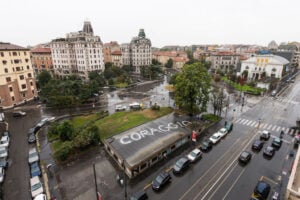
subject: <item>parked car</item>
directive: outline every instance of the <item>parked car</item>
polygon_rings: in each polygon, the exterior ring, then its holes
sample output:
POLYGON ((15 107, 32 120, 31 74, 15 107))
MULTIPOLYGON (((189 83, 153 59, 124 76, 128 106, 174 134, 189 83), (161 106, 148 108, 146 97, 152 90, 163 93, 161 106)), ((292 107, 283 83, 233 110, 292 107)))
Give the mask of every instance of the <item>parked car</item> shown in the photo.
POLYGON ((233 127, 233 123, 231 122, 227 122, 225 126, 225 128, 228 132, 232 131, 233 127))
POLYGON ((261 150, 264 144, 264 142, 258 139, 254 141, 252 145, 252 150, 259 151, 261 150))
POLYGON ((128 108, 124 105, 118 105, 115 107, 115 111, 124 111, 128 108))
POLYGON ((271 133, 266 130, 265 130, 261 132, 260 133, 260 139, 263 140, 269 140, 271 134, 269 134, 271 133))
POLYGON ((263 153, 263 155, 270 157, 273 157, 274 153, 275 155, 275 151, 274 147, 270 146, 266 147, 265 146, 263 153))
POLYGON ((251 160, 252 156, 252 154, 251 153, 247 151, 243 151, 240 155, 239 157, 239 161, 242 163, 246 164, 251 160))
POLYGON ((5 172, 4 168, 2 167, 0 167, 0 183, 2 184, 4 180, 5 172))
POLYGON ((3 136, 7 136, 10 137, 10 132, 7 130, 6 129, 3 133, 3 136))
POLYGON ((7 158, 8 156, 8 149, 5 147, 0 147, 0 158, 7 158))
POLYGON ((129 108, 135 110, 137 110, 141 109, 141 105, 139 103, 135 102, 134 102, 130 104, 129 103, 129 108))
POLYGON ((221 136, 218 132, 216 133, 215 133, 208 139, 211 140, 212 143, 215 144, 220 141, 221 137, 221 136))
POLYGON ((211 149, 213 145, 212 141, 208 139, 206 139, 201 143, 200 148, 202 151, 207 151, 211 149))
POLYGON ((32 133, 28 135, 28 143, 31 143, 29 144, 34 143, 36 142, 36 137, 34 133, 32 133))
POLYGON ((226 128, 221 128, 218 132, 222 138, 223 137, 226 136, 226 135, 228 132, 226 128))
POLYGON ((162 188, 168 183, 171 181, 171 177, 169 173, 168 172, 164 172, 164 171, 160 173, 152 182, 152 189, 156 191, 158 191, 162 188))
POLYGON ((33 199, 36 200, 47 200, 46 195, 44 194, 40 194, 38 195, 33 199))
POLYGON ((19 117, 26 116, 26 112, 20 111, 14 111, 13 113, 13 117, 19 117))
POLYGON ((273 137, 272 145, 273 147, 280 148, 282 143, 282 140, 280 138, 276 137, 274 139, 273 137))
POLYGON ((35 148, 31 148, 29 151, 29 156, 28 160, 29 164, 31 164, 35 162, 38 162, 39 160, 39 156, 36 148, 34 147, 35 148))
POLYGON ((0 167, 5 168, 7 168, 8 165, 7 158, 0 158, 0 167))
POLYGON ((9 136, 2 136, 1 140, 0 141, 0 147, 4 147, 8 148, 10 139, 9 140, 9 136))
POLYGON ((31 164, 30 167, 31 177, 37 176, 41 176, 41 170, 38 162, 35 162, 31 164))
POLYGON ((42 127, 48 122, 48 118, 45 118, 41 120, 36 126, 41 128, 42 127))
POLYGON ((185 157, 180 158, 178 161, 177 161, 173 167, 173 174, 182 174, 190 165, 190 160, 185 157))
POLYGON ((273 90, 271 93, 271 96, 275 97, 277 93, 277 90, 273 90))
POLYGON ((143 190, 141 191, 139 191, 133 194, 130 198, 130 200, 147 200, 148 198, 148 197, 147 193, 143 190))
POLYGON ((195 149, 189 153, 187 157, 190 161, 190 162, 194 162, 201 158, 202 158, 202 152, 197 148, 195 149))
POLYGON ((34 198, 38 195, 43 193, 44 192, 42 184, 38 176, 36 176, 30 179, 31 194, 32 198, 34 198))
POLYGON ((255 198, 259 200, 267 200, 268 197, 271 189, 271 186, 267 183, 263 181, 259 181, 256 186, 252 195, 252 198, 255 198))

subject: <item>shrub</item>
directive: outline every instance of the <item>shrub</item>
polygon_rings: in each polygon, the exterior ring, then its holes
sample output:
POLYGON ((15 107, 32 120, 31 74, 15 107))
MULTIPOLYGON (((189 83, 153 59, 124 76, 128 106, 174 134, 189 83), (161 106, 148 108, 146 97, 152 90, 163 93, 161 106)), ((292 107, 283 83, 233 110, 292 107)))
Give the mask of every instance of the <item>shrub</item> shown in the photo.
POLYGON ((68 158, 73 149, 73 145, 71 141, 66 141, 68 142, 64 142, 59 149, 57 149, 54 153, 54 157, 59 160, 64 161, 68 158))
POLYGON ((158 106, 156 102, 152 107, 151 105, 151 109, 154 110, 160 110, 160 106, 159 105, 158 106))

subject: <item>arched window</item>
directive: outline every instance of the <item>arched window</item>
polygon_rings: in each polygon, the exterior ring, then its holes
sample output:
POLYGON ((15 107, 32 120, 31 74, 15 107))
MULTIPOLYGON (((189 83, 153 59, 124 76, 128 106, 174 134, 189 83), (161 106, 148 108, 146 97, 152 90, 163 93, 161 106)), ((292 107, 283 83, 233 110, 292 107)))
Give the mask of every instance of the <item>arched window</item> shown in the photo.
POLYGON ((249 66, 246 66, 246 70, 249 70, 249 66))
POLYGON ((274 68, 273 67, 272 72, 276 72, 276 68, 274 68))

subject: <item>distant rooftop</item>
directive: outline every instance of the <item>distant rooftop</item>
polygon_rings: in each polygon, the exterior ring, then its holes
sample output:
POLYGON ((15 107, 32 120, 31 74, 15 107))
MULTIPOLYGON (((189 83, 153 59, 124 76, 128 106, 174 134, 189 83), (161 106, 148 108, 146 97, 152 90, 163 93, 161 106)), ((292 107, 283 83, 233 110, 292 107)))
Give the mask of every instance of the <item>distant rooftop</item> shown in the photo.
POLYGON ((9 43, 0 42, 0 50, 27 50, 29 49, 20 46, 9 43))
POLYGON ((49 48, 36 48, 30 51, 33 53, 51 53, 51 49, 49 48))

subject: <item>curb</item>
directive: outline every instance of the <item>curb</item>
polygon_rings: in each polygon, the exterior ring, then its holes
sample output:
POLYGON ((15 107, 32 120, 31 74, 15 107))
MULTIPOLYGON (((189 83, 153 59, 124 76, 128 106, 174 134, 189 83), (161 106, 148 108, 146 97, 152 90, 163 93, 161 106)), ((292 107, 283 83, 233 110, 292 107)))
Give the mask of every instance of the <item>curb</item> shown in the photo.
MULTIPOLYGON (((50 190, 49 192, 48 178, 44 165, 44 164, 40 162, 41 166, 42 175, 43 175, 45 189, 46 193, 47 199, 51 199, 50 190)), ((41 152, 39 140, 38 135, 39 131, 40 132, 39 130, 36 134, 36 143, 39 154, 41 152)))

